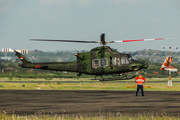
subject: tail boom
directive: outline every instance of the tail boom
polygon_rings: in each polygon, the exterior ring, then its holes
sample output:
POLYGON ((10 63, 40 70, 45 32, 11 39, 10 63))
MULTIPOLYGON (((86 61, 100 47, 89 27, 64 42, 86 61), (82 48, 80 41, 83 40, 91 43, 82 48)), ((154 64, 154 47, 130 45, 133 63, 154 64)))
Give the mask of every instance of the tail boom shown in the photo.
POLYGON ((47 62, 48 63, 38 63, 24 64, 19 64, 20 67, 27 68, 40 69, 47 70, 62 71, 74 72, 78 72, 77 70, 77 66, 76 62, 55 62, 51 63, 47 62))
POLYGON ((20 53, 16 51, 15 50, 16 54, 15 54, 22 62, 22 64, 17 65, 24 68, 42 69, 47 70, 62 71, 74 72, 78 72, 77 69, 77 62, 54 62, 38 63, 34 63, 30 62, 27 58, 20 53))

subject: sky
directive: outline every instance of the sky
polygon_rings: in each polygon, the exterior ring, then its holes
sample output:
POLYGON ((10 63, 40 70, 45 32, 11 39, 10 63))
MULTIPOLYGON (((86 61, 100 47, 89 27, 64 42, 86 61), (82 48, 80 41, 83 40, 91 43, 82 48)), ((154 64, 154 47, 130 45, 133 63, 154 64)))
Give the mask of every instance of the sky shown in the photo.
POLYGON ((133 51, 147 49, 163 50, 163 46, 170 47, 179 47, 179 49, 174 51, 180 51, 180 0, 0 0, 0 48, 24 49, 33 50, 37 49, 43 51, 79 50, 90 50, 101 45, 97 43, 86 44, 88 43, 47 42, 31 41, 28 39, 55 39, 59 40, 63 39, 78 40, 92 40, 99 41, 101 33, 105 33, 105 37, 106 41, 119 40, 141 39, 154 38, 177 38, 179 39, 153 41, 121 43, 112 43, 107 45, 116 49, 120 52, 125 51, 133 51))

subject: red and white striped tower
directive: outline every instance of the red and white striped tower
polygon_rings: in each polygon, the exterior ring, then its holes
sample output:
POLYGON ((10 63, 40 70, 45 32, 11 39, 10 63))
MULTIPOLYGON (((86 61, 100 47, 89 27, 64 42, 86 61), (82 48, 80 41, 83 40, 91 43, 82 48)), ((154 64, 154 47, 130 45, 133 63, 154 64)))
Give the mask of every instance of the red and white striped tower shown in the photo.
MULTIPOLYGON (((171 73, 172 69, 171 71, 171 61, 169 64, 169 69, 170 67, 169 72, 169 76, 168 83, 167 87, 170 88, 172 88, 172 84, 171 73)), ((169 59, 172 59, 171 55, 171 51, 172 47, 163 47, 163 49, 169 48, 168 49, 170 50, 170 54, 169 59)), ((178 49, 178 47, 174 47, 172 48, 178 49)))

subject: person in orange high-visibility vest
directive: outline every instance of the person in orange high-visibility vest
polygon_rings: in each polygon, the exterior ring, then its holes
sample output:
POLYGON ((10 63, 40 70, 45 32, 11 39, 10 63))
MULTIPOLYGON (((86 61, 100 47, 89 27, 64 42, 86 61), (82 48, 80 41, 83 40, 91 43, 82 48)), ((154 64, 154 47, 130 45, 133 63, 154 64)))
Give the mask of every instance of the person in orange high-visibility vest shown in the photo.
POLYGON ((144 82, 145 84, 145 78, 140 75, 140 76, 135 78, 135 82, 139 85, 137 85, 136 97, 138 95, 139 89, 141 89, 141 93, 143 97, 144 96, 143 85, 144 82))

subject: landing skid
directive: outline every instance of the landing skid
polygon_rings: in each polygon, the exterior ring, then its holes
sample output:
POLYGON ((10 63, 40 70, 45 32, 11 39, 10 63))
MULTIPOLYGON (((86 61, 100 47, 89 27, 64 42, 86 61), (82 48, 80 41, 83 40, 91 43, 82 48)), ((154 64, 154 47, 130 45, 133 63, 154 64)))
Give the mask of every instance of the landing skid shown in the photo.
POLYGON ((136 77, 136 75, 135 75, 132 77, 126 78, 128 77, 122 78, 103 78, 95 79, 97 78, 94 79, 90 79, 93 80, 105 81, 109 81, 120 80, 126 80, 131 79, 136 77))

